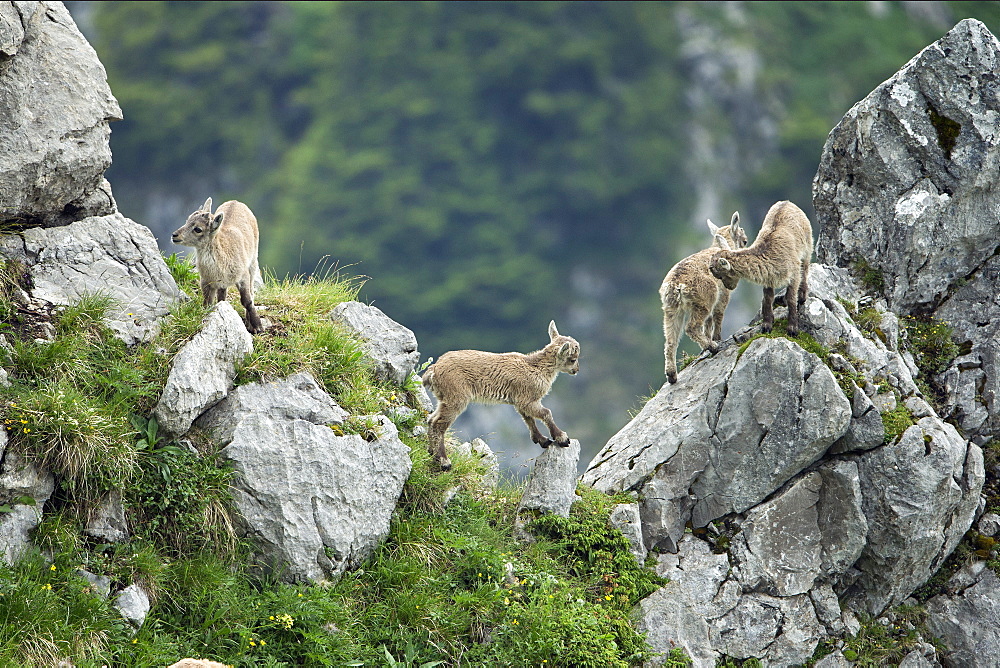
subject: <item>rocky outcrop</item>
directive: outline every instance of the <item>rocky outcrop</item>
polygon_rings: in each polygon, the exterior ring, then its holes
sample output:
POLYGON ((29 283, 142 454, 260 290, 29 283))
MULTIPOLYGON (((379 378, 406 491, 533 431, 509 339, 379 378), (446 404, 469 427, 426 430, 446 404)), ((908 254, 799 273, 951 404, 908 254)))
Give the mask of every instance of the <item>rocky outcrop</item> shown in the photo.
POLYGON ((851 418, 851 406, 841 392, 831 371, 815 356, 784 339, 758 339, 741 354, 736 345, 681 373, 677 384, 664 386, 633 420, 609 441, 584 472, 582 481, 606 492, 638 491, 647 547, 674 551, 688 521, 698 527, 729 513, 746 511, 815 461, 846 432, 851 418))
POLYGON ((817 255, 822 263, 843 266, 862 258, 891 278, 883 289, 892 310, 907 312, 915 308, 940 305, 955 281, 977 273, 1000 245, 995 233, 997 208, 1000 204, 1000 185, 994 176, 1000 171, 1000 136, 996 132, 1000 103, 1000 91, 996 85, 1000 63, 1000 43, 981 22, 967 18, 919 54, 849 111, 829 136, 814 183, 814 203, 820 228, 817 255), (955 235, 963 239, 961 246, 942 242, 955 235))
MULTIPOLYGON (((660 572, 674 581, 636 607, 636 618, 658 651, 682 644, 698 665, 710 666, 723 656, 760 658, 768 665, 795 665, 808 659, 821 636, 856 632, 855 611, 876 615, 901 602, 940 568, 975 519, 985 476, 982 451, 967 435, 983 438, 993 421, 992 310, 999 275, 987 272, 1000 246, 994 231, 999 203, 996 71, 1000 46, 981 23, 965 20, 855 107, 830 135, 815 183, 815 204, 820 224, 819 259, 810 271, 810 296, 801 311, 802 330, 816 341, 795 342, 760 338, 742 346, 725 341, 719 354, 693 362, 672 386, 665 386, 590 464, 582 479, 608 492, 633 491, 639 496, 644 544, 661 551, 660 572), (917 313, 960 318, 954 329, 973 349, 941 376, 921 378, 900 318, 917 313), (918 380, 948 389, 950 405, 940 414, 918 387, 918 380), (860 260, 874 267, 863 289, 847 270, 860 260), (864 330, 857 324, 864 306, 864 330)), ((962 587, 962 598, 935 599, 940 634, 952 633, 953 665, 971 665, 969 655, 996 656, 986 641, 1000 625, 976 588, 987 590, 994 584, 989 575, 962 587), (961 637, 956 628, 974 623, 978 629, 961 637)), ((906 656, 911 665, 935 665, 933 649, 906 656)), ((735 337, 744 342, 758 331, 753 326, 735 337)))
POLYGON ((114 213, 116 206, 103 174, 111 163, 109 122, 122 119, 122 112, 110 90, 103 66, 61 2, 1 2, 0 7, 0 115, 4 124, 4 140, 0 144, 0 220, 27 226, 52 226, 114 213))
POLYGON ((28 311, 42 311, 76 302, 83 296, 102 294, 114 300, 106 323, 126 344, 149 341, 158 331, 158 323, 181 295, 163 260, 150 230, 120 215, 104 174, 111 163, 109 122, 121 119, 121 111, 109 88, 103 66, 61 2, 0 2, 0 117, 3 121, 3 140, 0 144, 0 218, 5 230, 21 230, 0 238, 0 258, 16 260, 28 271, 32 286, 24 297, 28 311))
POLYGON ((298 374, 283 381, 241 386, 197 423, 222 449, 221 454, 237 471, 232 486, 239 530, 253 540, 267 566, 287 581, 320 581, 336 577, 345 570, 357 568, 388 533, 390 519, 410 470, 409 447, 399 440, 395 425, 385 416, 366 418, 376 425, 376 439, 367 442, 360 434, 338 434, 328 425, 341 423, 347 414, 306 374, 298 374))
POLYGON ((171 434, 180 435, 186 433, 196 419, 210 407, 224 398, 233 387, 236 373, 236 364, 253 349, 252 338, 234 308, 227 301, 218 303, 203 321, 201 329, 174 357, 166 383, 153 413, 162 429, 171 434))
POLYGON ((531 540, 530 534, 525 530, 525 525, 542 514, 554 514, 568 518, 572 503, 576 500, 576 486, 577 470, 580 454, 580 442, 572 438, 567 448, 552 444, 537 457, 525 484, 525 488, 516 510, 515 523, 515 536, 523 540, 531 540))
POLYGON ((926 49, 854 107, 828 137, 814 185, 814 202, 820 230, 816 254, 824 263, 847 267, 861 259, 874 269, 870 279, 895 313, 936 317, 954 330, 955 338, 968 349, 936 382, 946 394, 945 414, 980 445, 1000 434, 1000 370, 1000 308, 994 298, 1000 278, 1000 242, 996 234, 997 213, 1000 209, 1000 184, 994 176, 1000 171, 1000 88, 997 84, 1000 44, 981 22, 967 18, 926 49))
POLYGON ((947 593, 935 597, 927 603, 927 626, 933 635, 943 640, 949 648, 942 658, 945 666, 957 668, 984 668, 997 665, 997 659, 1000 655, 1000 578, 983 562, 976 562, 960 571, 948 582, 947 593))
POLYGON ((117 213, 111 215, 90 218, 56 228, 29 228, 18 234, 0 237, 0 256, 20 262, 32 277, 32 286, 28 292, 29 298, 50 305, 70 305, 86 296, 103 295, 114 300, 105 322, 127 344, 148 341, 159 332, 160 323, 172 306, 182 295, 159 252, 155 239, 147 228, 117 213))
POLYGON ((396 322, 387 316, 378 308, 353 301, 343 303, 337 306, 331 315, 332 319, 346 327, 363 341, 366 355, 373 363, 377 377, 402 385, 413 372, 420 357, 415 336, 412 331, 396 322))

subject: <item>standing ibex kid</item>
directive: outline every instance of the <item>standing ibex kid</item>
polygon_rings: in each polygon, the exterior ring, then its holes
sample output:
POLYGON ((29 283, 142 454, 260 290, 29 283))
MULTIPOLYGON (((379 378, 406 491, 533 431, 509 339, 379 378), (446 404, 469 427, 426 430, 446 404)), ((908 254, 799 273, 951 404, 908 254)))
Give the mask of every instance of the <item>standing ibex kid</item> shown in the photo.
POLYGON ((212 215, 212 200, 210 196, 200 209, 191 214, 184 225, 173 233, 172 240, 177 244, 193 247, 196 252, 195 264, 200 276, 200 285, 205 306, 224 300, 229 286, 236 284, 240 294, 241 303, 246 311, 246 325, 249 332, 255 334, 264 330, 253 301, 255 281, 259 280, 258 252, 259 234, 256 218, 246 205, 237 201, 226 201, 212 215))
POLYGON ((747 235, 739 224, 739 215, 737 211, 732 216, 730 225, 719 228, 708 219, 707 223, 710 231, 714 236, 713 246, 682 259, 666 275, 659 290, 663 312, 665 375, 670 383, 675 383, 677 378, 676 354, 682 330, 704 350, 716 351, 718 347, 716 342, 721 340, 723 316, 732 291, 709 271, 709 262, 718 249, 740 249, 747 245, 747 235))
POLYGON ((745 249, 732 251, 720 250, 711 258, 710 269, 713 275, 723 281, 727 288, 733 289, 741 278, 763 286, 762 311, 762 331, 769 332, 773 326, 773 303, 775 290, 786 286, 785 303, 788 309, 788 334, 795 335, 799 330, 798 306, 805 302, 808 290, 807 279, 813 248, 812 228, 809 219, 799 207, 788 201, 779 201, 770 207, 755 241, 745 249))

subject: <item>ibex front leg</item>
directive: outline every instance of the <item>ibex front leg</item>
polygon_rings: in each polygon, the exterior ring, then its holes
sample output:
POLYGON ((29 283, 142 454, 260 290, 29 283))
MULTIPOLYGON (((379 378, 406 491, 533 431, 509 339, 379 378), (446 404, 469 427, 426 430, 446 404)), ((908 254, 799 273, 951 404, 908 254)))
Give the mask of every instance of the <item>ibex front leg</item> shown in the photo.
POLYGON ((539 401, 517 410, 528 426, 531 433, 532 441, 540 445, 544 448, 549 446, 553 442, 562 447, 568 447, 570 439, 567 434, 560 429, 554 421, 551 411, 543 406, 539 401), (534 419, 541 419, 549 429, 552 439, 545 438, 538 429, 534 419))

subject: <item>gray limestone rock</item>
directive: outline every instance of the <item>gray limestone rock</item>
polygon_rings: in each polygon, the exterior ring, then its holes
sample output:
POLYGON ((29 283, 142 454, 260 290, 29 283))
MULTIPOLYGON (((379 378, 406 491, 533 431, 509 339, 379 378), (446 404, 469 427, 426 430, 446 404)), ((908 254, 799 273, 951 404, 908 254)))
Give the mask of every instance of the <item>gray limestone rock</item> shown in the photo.
POLYGON ((830 370, 818 358, 785 338, 755 340, 738 359, 738 350, 733 346, 700 363, 692 364, 698 374, 680 374, 676 384, 666 385, 592 460, 581 480, 605 492, 638 490, 643 521, 643 534, 647 547, 674 550, 689 519, 697 528, 727 513, 747 511, 816 460, 848 429, 852 409, 830 370))
POLYGON ((725 581, 730 567, 727 554, 713 554, 706 543, 688 534, 679 541, 677 554, 660 554, 656 572, 671 582, 638 603, 632 614, 638 630, 647 634, 647 640, 654 651, 667 653, 674 647, 682 647, 692 660, 695 668, 714 668, 721 655, 711 643, 709 623, 711 619, 725 614, 737 604, 739 588, 725 581))
POLYGON ((531 536, 524 528, 527 523, 543 514, 554 514, 568 518, 572 503, 577 499, 576 490, 577 467, 580 454, 580 442, 572 438, 566 448, 554 444, 545 449, 537 457, 525 483, 525 488, 516 510, 515 525, 515 536, 522 540, 531 540, 531 536))
POLYGON ((414 370, 419 360, 416 338, 412 331, 396 322, 387 316, 378 308, 357 302, 344 302, 336 307, 331 315, 333 320, 344 325, 366 342, 365 347, 367 356, 374 362, 377 375, 398 384, 403 384, 414 370))
POLYGON ((58 305, 75 303, 85 296, 103 294, 113 299, 113 305, 105 323, 127 344, 150 340, 159 330, 159 321, 168 314, 170 307, 182 296, 163 259, 150 230, 117 213, 106 216, 89 218, 56 228, 30 228, 18 234, 0 237, 0 255, 25 263, 32 276, 31 298, 58 305))
POLYGON ((933 635, 942 639, 950 650, 941 657, 945 666, 957 668, 980 668, 995 667, 1000 656, 1000 580, 992 569, 979 567, 977 575, 966 574, 965 579, 972 582, 954 593, 938 595, 926 603, 928 616, 927 627, 933 635))
POLYGON ((80 568, 76 573, 79 577, 88 582, 90 591, 103 598, 109 598, 111 589, 111 581, 109 577, 101 575, 96 575, 80 568))
POLYGON ((265 409, 238 413, 221 455, 234 466, 233 499, 239 516, 238 528, 256 543, 264 563, 286 581, 321 581, 337 577, 345 570, 357 568, 389 532, 390 519, 411 468, 409 447, 399 440, 395 425, 383 415, 372 419, 379 421, 378 438, 370 442, 355 434, 338 436, 329 427, 298 418, 274 417, 265 409))
POLYGON ((114 599, 113 604, 119 611, 124 618, 137 628, 142 626, 150 610, 151 606, 147 593, 137 584, 132 584, 121 591, 114 599))
POLYGON ((8 438, 6 429, 0 426, 0 456, 2 460, 0 467, 0 500, 11 506, 11 512, 0 513, 0 557, 6 564, 12 564, 22 556, 30 543, 30 534, 39 524, 44 506, 54 490, 55 484, 54 476, 7 448, 8 438))
POLYGON ((909 311, 913 307, 939 304, 954 280, 971 275, 993 254, 998 245, 995 233, 996 208, 1000 205, 1000 184, 993 176, 1000 171, 1000 137, 995 130, 1000 119, 1000 92, 994 82, 1000 60, 1000 44, 981 22, 968 18, 924 50, 848 112, 827 139, 812 191, 819 225, 817 256, 822 263, 843 266, 862 258, 883 272, 887 280, 885 296, 893 310, 909 311), (962 244, 946 243, 946 239, 957 235, 964 239, 962 244))
POLYGON ((229 443, 242 416, 251 413, 265 414, 274 420, 303 420, 319 425, 341 424, 348 415, 347 411, 340 407, 309 373, 301 372, 284 379, 263 383, 248 383, 235 388, 196 421, 196 425, 221 443, 229 443))
POLYGON ((62 225, 90 216, 114 213, 114 200, 101 192, 107 187, 103 175, 111 163, 109 122, 122 119, 122 112, 107 83, 107 74, 93 49, 79 31, 62 2, 0 2, 0 118, 4 119, 4 140, 0 145, 0 220, 12 221, 28 226, 62 225))
POLYGON ((121 492, 113 491, 106 495, 93 511, 84 528, 84 533, 92 537, 111 543, 123 542, 131 536, 122 503, 121 492))
POLYGON ((209 408, 225 397, 233 387, 237 362, 252 350, 252 338, 240 317, 228 302, 223 301, 217 304, 204 320, 201 330, 175 356, 162 394, 153 412, 161 427, 170 434, 179 435, 186 433, 196 419, 209 408))
POLYGON ((735 570, 735 576, 747 590, 765 592, 773 595, 786 597, 808 592, 820 574, 822 547, 817 510, 823 479, 819 473, 812 472, 803 476, 773 498, 749 510, 732 549, 732 554, 738 565, 735 570))
POLYGON ((648 552, 644 544, 641 529, 641 521, 638 503, 618 504, 611 513, 609 519, 611 526, 620 530, 629 543, 632 552, 640 566, 645 564, 645 560, 648 552))
POLYGON ((917 587, 934 574, 972 524, 984 478, 982 451, 978 447, 965 441, 952 426, 929 416, 908 429, 895 442, 860 455, 858 462, 865 514, 869 525, 867 545, 855 566, 861 573, 859 580, 844 592, 852 608, 875 615, 901 602, 917 587))
POLYGON ((993 513, 987 513, 978 519, 977 528, 980 534, 990 537, 995 537, 1000 535, 1000 515, 993 513))

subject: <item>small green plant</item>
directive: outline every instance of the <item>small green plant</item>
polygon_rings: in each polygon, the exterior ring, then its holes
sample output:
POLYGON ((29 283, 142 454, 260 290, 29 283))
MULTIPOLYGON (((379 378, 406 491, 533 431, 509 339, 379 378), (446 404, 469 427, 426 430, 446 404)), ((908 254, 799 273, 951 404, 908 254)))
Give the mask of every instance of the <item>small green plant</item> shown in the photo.
POLYGON ((884 427, 884 443, 887 444, 894 442, 911 426, 915 425, 912 414, 903 402, 898 400, 895 409, 883 411, 881 417, 884 427))
POLYGON ((178 256, 175 252, 164 258, 166 264, 171 274, 175 281, 181 289, 193 294, 199 282, 199 276, 194 264, 188 261, 186 257, 178 256))
POLYGON ((881 293, 885 290, 886 285, 882 271, 871 264, 867 259, 859 258, 853 263, 854 273, 857 275, 863 286, 868 292, 881 293))
POLYGON ((959 345, 954 341, 952 328, 944 321, 931 317, 904 316, 901 321, 905 329, 907 346, 914 356, 915 361, 922 374, 930 377, 945 371, 959 354, 959 345))
POLYGON ((341 425, 335 425, 331 428, 339 435, 350 434, 360 435, 363 439, 369 442, 375 441, 381 436, 382 426, 378 418, 370 416, 350 416, 345 419, 341 425))
POLYGON ((951 153, 954 148, 961 131, 961 124, 941 114, 940 115, 933 105, 928 104, 928 112, 931 123, 936 132, 939 144, 946 158, 951 158, 951 153))
POLYGON ((234 549, 235 537, 228 511, 230 470, 216 465, 209 457, 202 457, 172 442, 161 439, 155 418, 146 419, 133 415, 132 423, 137 432, 136 448, 139 456, 139 475, 134 484, 128 487, 126 497, 136 519, 136 534, 154 543, 164 545, 180 553, 190 553, 195 550, 210 547, 224 551, 234 549))
POLYGON ((865 668, 876 668, 889 665, 896 665, 921 642, 921 637, 931 637, 925 627, 926 613, 921 606, 900 606, 892 611, 893 623, 884 624, 866 615, 860 615, 861 629, 856 635, 845 638, 844 656, 858 666, 865 668))
POLYGON ((552 514, 543 515, 529 524, 530 530, 555 542, 573 560, 566 566, 578 575, 592 578, 591 592, 596 601, 629 609, 668 581, 638 565, 627 541, 620 531, 609 526, 607 516, 614 501, 602 493, 582 485, 578 490, 585 502, 574 504, 568 519, 552 514))

